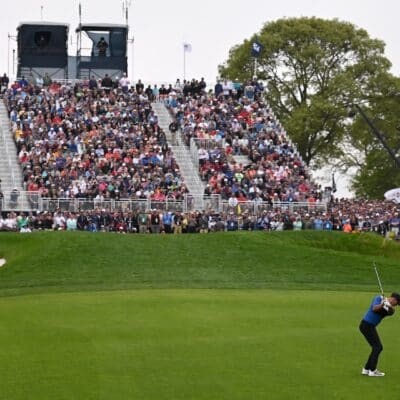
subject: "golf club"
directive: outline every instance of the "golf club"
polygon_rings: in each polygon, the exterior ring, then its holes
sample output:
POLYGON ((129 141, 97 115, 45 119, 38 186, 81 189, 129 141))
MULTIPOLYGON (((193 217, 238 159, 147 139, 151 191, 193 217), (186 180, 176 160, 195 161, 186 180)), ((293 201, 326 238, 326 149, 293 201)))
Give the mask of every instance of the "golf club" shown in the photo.
POLYGON ((384 293, 382 285, 380 278, 379 273, 376 266, 375 262, 373 263, 375 272, 377 277, 378 282, 381 292, 383 298, 385 297, 384 294, 384 293))

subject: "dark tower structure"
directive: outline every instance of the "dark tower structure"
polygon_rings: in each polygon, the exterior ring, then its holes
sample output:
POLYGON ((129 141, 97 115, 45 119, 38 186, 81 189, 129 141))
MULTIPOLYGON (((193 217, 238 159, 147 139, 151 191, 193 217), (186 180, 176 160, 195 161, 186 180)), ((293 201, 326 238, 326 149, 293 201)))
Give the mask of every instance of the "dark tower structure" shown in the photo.
POLYGON ((128 29, 128 25, 110 24, 80 24, 76 30, 77 36, 77 53, 76 62, 78 79, 89 79, 92 75, 97 78, 101 78, 108 74, 111 78, 120 77, 122 73, 127 72, 127 49, 128 29))
POLYGON ((68 79, 68 37, 69 25, 61 23, 33 22, 28 22, 19 24, 17 29, 18 55, 18 68, 17 73, 19 77, 24 76, 43 77, 46 73, 53 79, 68 79))

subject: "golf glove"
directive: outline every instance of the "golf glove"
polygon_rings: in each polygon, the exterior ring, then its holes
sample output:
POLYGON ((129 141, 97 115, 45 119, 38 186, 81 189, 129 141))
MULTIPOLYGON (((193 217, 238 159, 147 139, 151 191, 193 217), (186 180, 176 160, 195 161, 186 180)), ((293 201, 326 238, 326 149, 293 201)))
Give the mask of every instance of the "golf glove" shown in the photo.
POLYGON ((385 298, 383 302, 383 309, 387 311, 391 308, 391 305, 387 299, 385 298))

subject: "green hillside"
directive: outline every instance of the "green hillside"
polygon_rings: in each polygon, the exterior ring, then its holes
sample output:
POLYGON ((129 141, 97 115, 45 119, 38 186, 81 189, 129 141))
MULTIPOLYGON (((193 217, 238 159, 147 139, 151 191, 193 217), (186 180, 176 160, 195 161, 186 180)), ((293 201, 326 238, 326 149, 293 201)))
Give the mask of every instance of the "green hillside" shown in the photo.
POLYGON ((400 286, 400 248, 397 243, 385 241, 379 236, 371 234, 353 235, 331 232, 293 232, 257 233, 245 232, 199 235, 127 235, 75 232, 46 232, 26 235, 16 234, 0 234, 0 258, 5 258, 7 263, 0 271, 0 291, 1 295, 29 292, 108 290, 136 288, 247 288, 359 290, 376 290, 376 281, 372 266, 374 260, 378 265, 387 291, 400 286))

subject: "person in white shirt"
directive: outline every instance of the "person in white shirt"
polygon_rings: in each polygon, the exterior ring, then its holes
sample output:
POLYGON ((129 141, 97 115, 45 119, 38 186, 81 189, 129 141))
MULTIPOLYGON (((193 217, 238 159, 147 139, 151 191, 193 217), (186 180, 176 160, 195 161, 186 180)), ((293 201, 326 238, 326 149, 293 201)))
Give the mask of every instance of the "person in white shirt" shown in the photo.
POLYGON ((233 193, 230 198, 228 200, 229 207, 235 209, 235 211, 238 204, 238 200, 237 198, 233 193))
POLYGON ((126 73, 123 73, 123 75, 120 79, 119 81, 119 85, 120 85, 123 91, 124 92, 128 92, 130 83, 130 80, 128 78, 126 73))
POLYGON ((200 165, 204 164, 205 162, 209 160, 209 155, 208 151, 205 148, 201 147, 200 147, 198 151, 198 157, 200 165))
POLYGON ((183 87, 182 83, 181 83, 179 78, 178 78, 175 83, 174 88, 175 91, 177 92, 181 92, 183 87))
POLYGON ((64 216, 63 213, 59 212, 57 214, 57 211, 54 215, 54 220, 53 218, 54 225, 54 229, 57 230, 64 230, 66 225, 66 221, 64 216))
POLYGON ((223 93, 223 94, 225 97, 226 98, 230 96, 232 89, 232 85, 230 81, 225 80, 222 85, 223 93))
POLYGON ((3 222, 3 230, 10 231, 16 231, 17 227, 17 223, 16 216, 12 213, 9 214, 8 213, 6 218, 3 222))

